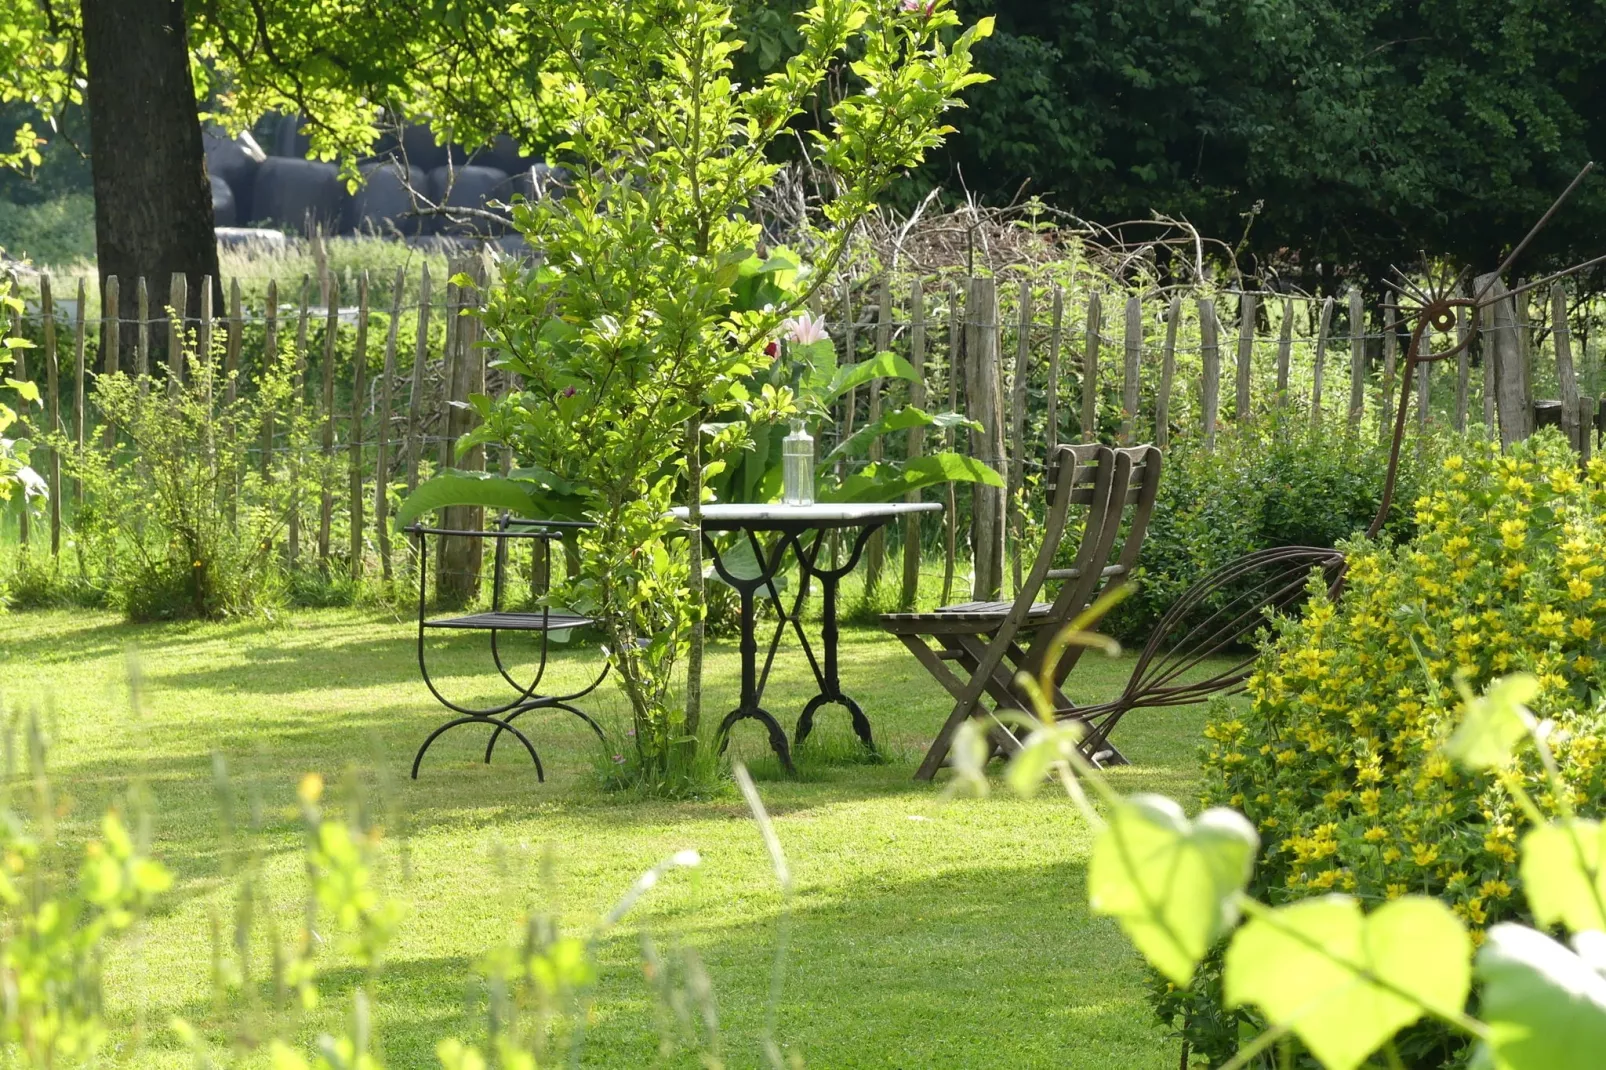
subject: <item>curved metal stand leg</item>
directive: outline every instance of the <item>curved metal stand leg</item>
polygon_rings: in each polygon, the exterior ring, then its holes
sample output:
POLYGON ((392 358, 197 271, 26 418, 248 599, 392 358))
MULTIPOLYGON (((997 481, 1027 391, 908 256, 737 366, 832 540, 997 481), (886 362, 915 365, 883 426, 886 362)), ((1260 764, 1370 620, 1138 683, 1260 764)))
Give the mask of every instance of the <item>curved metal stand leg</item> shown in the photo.
MULTIPOLYGON (((602 742, 607 743, 607 737, 597 722, 582 710, 558 699, 546 699, 517 709, 504 718, 508 728, 512 730, 511 722, 521 714, 539 709, 562 709, 578 717, 587 723, 602 742)), ((494 749, 503 729, 499 726, 492 735, 487 745, 484 760, 486 764, 490 763, 494 749)))
POLYGON ((721 724, 718 733, 720 754, 724 754, 728 746, 731 728, 739 721, 748 718, 760 721, 768 730, 770 744, 786 773, 794 776, 796 771, 792 761, 785 733, 777 720, 769 713, 762 709, 738 709, 728 714, 721 724))
POLYGON ((498 734, 504 729, 513 734, 525 747, 535 765, 538 776, 538 782, 544 782, 544 769, 535 748, 529 739, 516 727, 507 721, 484 716, 463 716, 450 721, 436 728, 426 739, 416 754, 412 769, 412 779, 417 779, 423 757, 434 741, 446 732, 461 725, 472 724, 494 725, 498 734))
POLYGON ((815 712, 829 704, 840 705, 850 713, 854 730, 866 747, 875 752, 870 722, 860 706, 850 697, 840 694, 833 696, 821 694, 812 698, 804 708, 798 721, 793 742, 794 747, 800 746, 812 731, 815 712))

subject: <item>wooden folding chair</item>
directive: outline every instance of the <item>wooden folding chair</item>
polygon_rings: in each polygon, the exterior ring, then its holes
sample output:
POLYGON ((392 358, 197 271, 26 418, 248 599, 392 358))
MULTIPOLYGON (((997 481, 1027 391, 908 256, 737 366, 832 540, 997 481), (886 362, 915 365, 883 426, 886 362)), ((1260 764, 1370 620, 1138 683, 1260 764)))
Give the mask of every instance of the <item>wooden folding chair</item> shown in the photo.
MULTIPOLYGON (((1049 505, 1042 545, 1013 602, 969 602, 929 612, 884 614, 881 625, 899 638, 955 699, 955 705, 916 774, 918 779, 931 779, 948 755, 955 732, 966 719, 987 712, 985 701, 990 699, 994 709, 1027 709, 1027 701, 1014 680, 1021 671, 1037 676, 1054 635, 1074 619, 1111 584, 1122 582, 1135 568, 1159 487, 1161 452, 1151 445, 1117 450, 1096 443, 1057 447, 1047 464, 1049 505), (1073 564, 1064 570, 1053 567, 1063 542, 1077 536, 1071 522, 1071 506, 1085 509, 1073 564), (1052 601, 1037 601, 1047 583, 1061 584, 1052 601)), ((1074 646, 1066 650, 1056 668, 1051 698, 1057 715, 1074 717, 1077 706, 1066 697, 1061 686, 1083 650, 1074 646)), ((1096 758, 1108 762, 1125 761, 1103 737, 1096 758)))

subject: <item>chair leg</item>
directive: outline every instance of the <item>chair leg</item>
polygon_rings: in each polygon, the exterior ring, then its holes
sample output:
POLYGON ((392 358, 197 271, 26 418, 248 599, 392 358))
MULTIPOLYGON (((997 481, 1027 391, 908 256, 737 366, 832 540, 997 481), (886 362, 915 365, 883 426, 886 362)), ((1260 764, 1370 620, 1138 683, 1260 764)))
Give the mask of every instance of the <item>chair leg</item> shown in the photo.
POLYGON ((459 717, 440 725, 429 735, 416 753, 411 775, 414 780, 418 779, 419 770, 425 754, 436 739, 453 728, 468 724, 483 724, 495 726, 497 733, 505 730, 513 734, 524 746, 535 764, 539 782, 544 782, 544 769, 532 742, 515 726, 509 721, 483 715, 469 715, 459 717))

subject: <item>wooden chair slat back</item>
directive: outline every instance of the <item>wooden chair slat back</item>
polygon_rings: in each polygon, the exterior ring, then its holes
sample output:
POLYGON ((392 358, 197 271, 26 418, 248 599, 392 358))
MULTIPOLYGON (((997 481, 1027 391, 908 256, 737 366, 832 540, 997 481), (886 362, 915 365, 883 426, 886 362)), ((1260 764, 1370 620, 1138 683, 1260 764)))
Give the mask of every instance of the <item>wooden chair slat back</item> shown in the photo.
POLYGON ((1123 569, 1122 576, 1129 575, 1137 566, 1141 550, 1154 509, 1159 488, 1163 464, 1162 450, 1152 445, 1144 445, 1120 451, 1132 454, 1133 464, 1126 502, 1133 507, 1123 544, 1116 562, 1123 569))
POLYGON ((1088 545, 1102 537, 1103 518, 1107 513, 1115 478, 1116 458, 1114 449, 1097 443, 1058 446, 1050 454, 1047 468, 1050 499, 1041 546, 1031 569, 1017 594, 1014 612, 1021 621, 1030 611, 1057 557, 1069 527, 1069 515, 1072 505, 1086 506, 1087 518, 1077 556, 1079 562, 1096 554, 1096 546, 1088 545))
POLYGON ((1068 621, 1086 607, 1103 583, 1103 570, 1110 561, 1111 551, 1120 529, 1124 503, 1131 482, 1133 458, 1128 450, 1110 450, 1109 463, 1101 467, 1095 502, 1089 508, 1081 541, 1071 569, 1074 575, 1066 579, 1054 601, 1052 615, 1056 621, 1068 621))

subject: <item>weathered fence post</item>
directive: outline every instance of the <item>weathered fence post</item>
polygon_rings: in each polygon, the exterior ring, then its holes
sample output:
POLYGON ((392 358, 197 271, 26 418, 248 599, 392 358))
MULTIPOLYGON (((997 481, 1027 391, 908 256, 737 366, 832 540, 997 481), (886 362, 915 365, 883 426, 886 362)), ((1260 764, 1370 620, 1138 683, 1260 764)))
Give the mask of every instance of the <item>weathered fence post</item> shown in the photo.
MULTIPOLYGON (((264 324, 264 347, 261 365, 258 374, 260 378, 277 373, 278 361, 278 293, 276 280, 270 279, 268 283, 264 324)), ((272 470, 271 462, 275 430, 273 406, 264 406, 259 471, 265 480, 270 477, 272 470)))
POLYGON ((136 299, 136 312, 138 319, 136 332, 135 375, 140 380, 139 391, 142 397, 148 388, 148 383, 144 381, 150 373, 149 352, 149 294, 147 280, 143 275, 137 278, 136 299))
MULTIPOLYGON (((995 279, 975 277, 970 280, 966 305, 965 342, 968 415, 981 425, 970 432, 972 456, 996 469, 1002 468, 1002 417, 998 386, 998 305, 995 279)), ((973 599, 987 600, 1000 598, 1003 579, 1002 543, 1004 522, 1003 493, 999 488, 973 484, 971 537, 974 560, 973 599)))
POLYGON ((1012 590, 1019 591, 1022 581, 1022 556, 1021 543, 1024 533, 1024 518, 1022 514, 1026 444, 1025 439, 1027 397, 1030 368, 1030 339, 1033 306, 1030 280, 1024 279, 1020 282, 1017 346, 1010 392, 1010 409, 1009 440, 1005 443, 1009 459, 1008 484, 1008 542, 1011 566, 1012 590))
POLYGON ((1215 316, 1214 301, 1210 299, 1199 299, 1197 303, 1201 338, 1201 413, 1203 441, 1207 450, 1214 449, 1219 407, 1220 361, 1218 326, 1215 316))
POLYGON ((1466 430, 1469 406, 1470 366, 1470 330, 1468 310, 1462 307, 1456 309, 1456 326, 1457 344, 1461 347, 1456 360, 1457 375, 1456 381, 1454 429, 1458 434, 1466 430))
MULTIPOLYGON (((853 300, 853 279, 851 274, 842 276, 842 296, 844 327, 844 353, 841 366, 848 367, 856 362, 857 326, 853 300)), ((844 441, 852 435, 856 425, 858 387, 850 389, 844 402, 841 437, 844 441)))
POLYGON ((1235 385, 1235 422, 1242 423, 1251 418, 1251 385, 1253 350, 1255 338, 1257 311, 1257 299, 1255 294, 1244 292, 1239 296, 1239 336, 1238 340, 1235 385))
POLYGON ((226 405, 233 406, 238 396, 238 375, 243 342, 243 321, 242 298, 239 281, 237 276, 230 281, 228 315, 226 328, 224 366, 226 405))
POLYGON ((1578 401, 1577 418, 1579 431, 1578 446, 1581 466, 1587 466, 1593 454, 1597 429, 1596 418, 1596 400, 1587 396, 1581 396, 1578 401))
POLYGON ((211 348, 213 325, 213 276, 207 275, 203 277, 199 293, 200 304, 197 325, 196 357, 199 361, 209 361, 211 357, 211 348))
POLYGON ((188 295, 187 276, 181 272, 173 272, 170 277, 168 320, 167 377, 166 389, 169 396, 176 396, 184 380, 185 363, 184 350, 187 337, 187 299, 188 295))
POLYGON ((341 293, 339 276, 329 271, 324 277, 323 295, 325 304, 326 322, 323 350, 321 404, 323 418, 319 480, 320 492, 320 506, 317 550, 320 566, 327 576, 331 544, 333 501, 332 474, 336 432, 334 373, 341 293))
POLYGON ((390 475, 389 445, 399 323, 405 285, 405 268, 398 267, 394 282, 392 307, 387 331, 379 406, 378 432, 376 447, 376 480, 374 503, 374 528, 383 581, 389 583, 392 579, 391 545, 389 533, 388 498, 390 475))
POLYGON ((1526 389, 1516 303, 1498 275, 1484 275, 1475 280, 1475 293, 1487 293, 1485 307, 1489 308, 1491 324, 1486 337, 1485 356, 1493 364, 1494 398, 1500 440, 1503 448, 1525 439, 1533 433, 1531 404, 1526 389))
POLYGON ((1363 298, 1359 290, 1352 288, 1348 296, 1349 329, 1350 335, 1350 391, 1348 417, 1349 429, 1354 431, 1359 429, 1365 409, 1366 342, 1363 298))
MULTIPOLYGON (((85 392, 86 360, 86 283, 84 278, 80 277, 78 282, 74 329, 74 373, 73 418, 74 438, 77 454, 81 459, 86 440, 85 422, 86 418, 85 392)), ((73 482, 74 505, 81 505, 83 501, 83 488, 81 480, 75 478, 73 482)))
POLYGON ((1175 352, 1182 310, 1181 298, 1173 296, 1168 304, 1166 330, 1162 361, 1161 375, 1156 402, 1155 443, 1163 449, 1169 446, 1170 406, 1175 374, 1175 352))
POLYGON ((1335 302, 1331 296, 1322 301, 1313 370, 1313 383, 1311 399, 1311 421, 1313 427, 1318 426, 1322 418, 1322 398, 1326 351, 1329 339, 1331 321, 1335 302))
POLYGON ((1558 281, 1552 285, 1550 295, 1553 339, 1560 396, 1562 403, 1562 427, 1567 439, 1577 447, 1579 442, 1579 392, 1573 358, 1565 289, 1558 281))
MULTIPOLYGON (((949 412, 960 412, 962 385, 964 379, 962 349, 964 335, 961 323, 958 286, 951 281, 947 286, 949 412)), ((946 486, 946 507, 944 519, 944 576, 940 604, 948 604, 951 598, 956 567, 958 518, 956 484, 949 482, 946 486)), ((945 434, 945 449, 953 451, 956 443, 956 431, 950 427, 945 434)))
POLYGON ((1124 311, 1123 381, 1122 402, 1123 418, 1120 438, 1123 445, 1131 445, 1136 439, 1141 397, 1141 385, 1140 381, 1142 365, 1143 325, 1142 305, 1140 296, 1133 295, 1128 297, 1124 311))
POLYGON ((431 281, 427 263, 421 272, 419 301, 406 430, 406 484, 409 495, 417 487, 420 463, 423 450, 421 425, 425 367, 428 359, 428 339, 431 298, 431 281))
POLYGON ((363 539, 363 415, 367 384, 367 339, 369 323, 369 272, 365 270, 358 276, 358 315, 353 364, 353 384, 352 417, 349 430, 349 567, 351 580, 360 580, 362 575, 363 539))
MULTIPOLYGON (((875 339, 876 354, 891 350, 893 325, 892 294, 890 275, 884 272, 879 280, 877 304, 877 323, 875 339)), ((878 529, 872 534, 866 549, 865 591, 867 599, 872 599, 879 587, 885 563, 885 542, 884 529, 878 529)), ((882 413, 882 397, 886 381, 880 377, 870 380, 867 419, 867 426, 873 426, 880 420, 882 413)), ((869 442, 867 453, 870 464, 878 464, 884 457, 884 440, 879 435, 869 442)))
POLYGON ((1056 284, 1053 290, 1053 306, 1048 369, 1048 384, 1046 392, 1045 436, 1047 451, 1052 452, 1059 443, 1059 425, 1058 402, 1062 344, 1063 340, 1063 319, 1064 297, 1062 288, 1056 284))
MULTIPOLYGON (((449 401, 465 403, 470 395, 485 392, 485 354, 478 344, 478 320, 463 313, 479 304, 488 277, 484 258, 476 255, 465 258, 453 274, 466 274, 472 282, 468 287, 457 286, 457 310, 448 314, 457 321, 451 332, 453 338, 449 401)), ((461 605, 472 599, 478 589, 483 545, 481 538, 442 538, 442 560, 437 582, 437 596, 443 606, 461 605)), ((443 456, 455 458, 457 441, 471 429, 475 411, 466 404, 448 404, 446 411, 447 424, 443 456)), ((455 506, 444 510, 444 527, 461 530, 479 530, 484 524, 483 507, 455 506)), ((484 471, 485 453, 482 445, 476 445, 455 462, 459 468, 473 472, 484 471)))
MULTIPOLYGON (((118 373, 120 360, 119 352, 121 336, 120 286, 118 276, 109 274, 102 285, 103 311, 100 339, 103 375, 109 377, 118 373)), ((109 451, 116 442, 116 426, 107 418, 102 434, 102 446, 109 451)))
MULTIPOLYGON (((923 410, 928 402, 925 378, 925 364, 927 340, 923 290, 920 280, 916 278, 913 282, 910 297, 910 362, 916 376, 910 385, 910 404, 923 410)), ((920 518, 918 514, 905 518, 903 528, 903 556, 902 583, 899 601, 900 608, 908 610, 913 608, 917 599, 921 561, 921 533, 920 518)), ((909 430, 907 442, 907 458, 912 461, 923 456, 925 433, 924 426, 915 426, 909 430)), ((917 504, 921 499, 920 491, 911 491, 906 496, 906 501, 917 504)))
POLYGON ((1392 301, 1386 301, 1382 308, 1383 328, 1382 348, 1384 362, 1380 425, 1380 440, 1386 442, 1391 439, 1395 420, 1395 395, 1397 388, 1396 378, 1399 334, 1396 321, 1397 307, 1392 301))
MULTIPOLYGON (((51 275, 45 273, 40 276, 40 306, 43 336, 43 354, 46 372, 46 404, 48 433, 52 436, 58 435, 62 430, 59 399, 59 368, 56 327, 51 275)), ((47 479, 51 553, 53 557, 59 554, 61 532, 60 495, 61 472, 60 451, 54 444, 48 448, 47 479)))
POLYGON ((1291 363, 1294 311, 1294 302, 1292 297, 1285 297, 1283 301, 1276 362, 1276 380, 1274 406, 1280 411, 1286 408, 1289 400, 1289 376, 1291 363))
MULTIPOLYGON (((23 507, 18 512, 18 547, 25 550, 30 545, 30 512, 24 500, 23 507)), ((27 368, 27 349, 20 348, 13 351, 13 359, 12 372, 17 380, 23 382, 29 381, 29 374, 27 368)), ((13 325, 15 331, 20 332, 21 326, 20 312, 15 318, 4 307, 0 307, 0 328, 13 325)), ((4 330, 0 329, 0 334, 5 334, 4 330)))
POLYGON ((290 454, 290 477, 291 483, 287 537, 287 551, 292 569, 299 564, 300 548, 300 513, 302 450, 302 415, 305 405, 306 356, 310 297, 310 276, 303 273, 298 317, 291 403, 290 454))
POLYGON ((1097 424, 1100 332, 1102 327, 1101 294, 1095 289, 1089 296, 1086 321, 1082 391, 1081 428, 1083 442, 1096 442, 1098 430, 1097 424))

